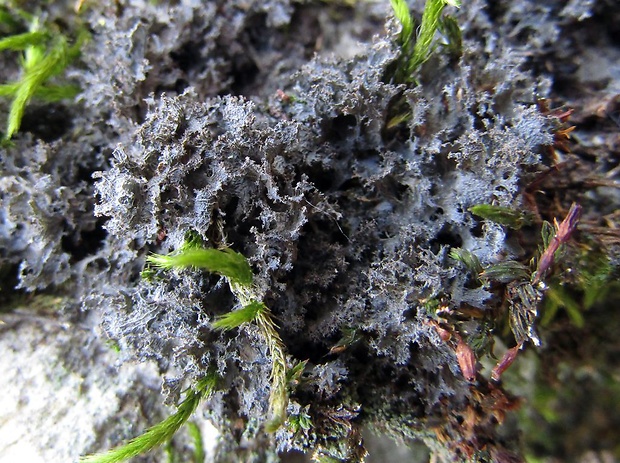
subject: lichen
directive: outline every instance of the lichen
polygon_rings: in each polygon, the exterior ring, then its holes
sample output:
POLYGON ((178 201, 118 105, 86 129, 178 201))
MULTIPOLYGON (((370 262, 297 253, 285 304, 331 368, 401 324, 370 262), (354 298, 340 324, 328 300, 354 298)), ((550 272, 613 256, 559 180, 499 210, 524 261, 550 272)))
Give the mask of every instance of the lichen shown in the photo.
MULTIPOLYGON (((476 269, 527 258, 522 246, 535 249, 538 244, 517 238, 536 236, 528 227, 541 223, 526 186, 550 164, 558 120, 540 107, 539 98, 552 92, 550 77, 540 70, 545 52, 572 23, 586 20, 595 9, 587 5, 522 0, 496 6, 474 0, 453 13, 463 32, 458 56, 440 49, 416 65, 415 78, 398 81, 392 72, 401 60, 400 28, 386 4, 327 5, 283 0, 260 1, 174 2, 129 1, 82 4, 82 18, 93 34, 68 76, 83 89, 76 102, 37 108, 47 132, 26 119, 12 146, 0 148, 0 270, 18 291, 60 294, 67 300, 62 317, 100 330, 119 345, 119 361, 156 361, 167 402, 177 402, 182 391, 213 370, 219 375, 218 391, 199 407, 222 432, 218 461, 276 461, 278 452, 301 450, 326 460, 357 461, 364 457, 361 430, 366 425, 407 443, 422 439, 442 458, 498 461, 519 455, 517 437, 504 435, 499 423, 518 401, 463 360, 464 353, 488 354, 501 303, 501 282, 481 286, 478 272, 462 264, 476 260, 476 269), (307 360, 289 387, 288 421, 272 435, 263 431, 272 386, 270 345, 254 322, 238 330, 219 330, 217 320, 241 306, 222 275, 189 268, 160 273, 149 267, 148 257, 181 249, 189 231, 209 249, 232 248, 250 262, 255 300, 269 308, 286 355, 279 360, 289 370, 307 360), (481 204, 502 211, 527 211, 523 235, 469 212, 481 204), (349 36, 339 36, 330 26, 341 12, 367 16, 359 26, 354 15, 343 15, 349 36), (340 56, 336 53, 352 34, 365 43, 340 56), (442 315, 459 309, 457 322, 448 327, 442 315)), ((423 1, 411 2, 413 18, 421 18, 423 1)), ((50 9, 50 21, 58 19, 62 10, 50 9)), ((610 194, 607 209, 618 202, 610 194)))

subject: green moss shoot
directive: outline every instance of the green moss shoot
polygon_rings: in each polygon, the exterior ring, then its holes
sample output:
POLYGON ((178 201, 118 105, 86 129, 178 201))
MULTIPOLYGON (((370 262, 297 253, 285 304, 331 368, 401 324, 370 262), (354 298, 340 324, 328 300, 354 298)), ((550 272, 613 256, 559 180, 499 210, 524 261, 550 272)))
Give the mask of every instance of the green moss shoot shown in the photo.
POLYGON ((192 248, 174 254, 164 255, 153 254, 147 258, 147 262, 157 267, 165 269, 182 268, 186 268, 190 267, 204 269, 209 271, 226 277, 232 282, 244 286, 248 286, 252 284, 253 277, 251 268, 246 258, 241 254, 229 249, 220 250, 216 249, 192 248))
MULTIPOLYGON (((401 49, 401 62, 394 75, 395 81, 410 84, 415 82, 415 73, 423 63, 427 61, 433 50, 434 37, 438 30, 442 29, 454 54, 455 49, 460 49, 460 32, 455 21, 443 20, 441 16, 445 6, 450 5, 456 7, 460 6, 460 0, 427 0, 418 32, 414 39, 415 23, 410 12, 406 0, 390 0, 395 16, 401 24, 401 31, 399 38, 401 49)), ((399 123, 397 119, 391 122, 393 126, 399 123)))
POLYGON ((205 456, 204 445, 201 431, 198 425, 194 422, 188 422, 187 424, 188 432, 193 443, 194 449, 194 453, 193 457, 195 463, 203 463, 205 460, 205 456))
POLYGON ((517 230, 532 223, 532 215, 526 212, 517 210, 507 207, 485 204, 480 204, 470 207, 469 211, 473 214, 501 225, 517 230))
POLYGON ((194 388, 190 389, 182 403, 178 407, 178 411, 160 423, 150 428, 143 434, 131 440, 126 444, 104 453, 86 456, 80 459, 80 463, 117 463, 125 461, 136 456, 147 452, 169 441, 179 429, 193 414, 202 399, 211 395, 215 389, 217 382, 217 376, 213 373, 201 379, 194 388))
POLYGON ((254 301, 240 309, 229 312, 221 316, 212 324, 213 328, 225 331, 228 331, 238 327, 245 323, 249 323, 254 321, 260 312, 266 309, 265 305, 261 302, 254 301))

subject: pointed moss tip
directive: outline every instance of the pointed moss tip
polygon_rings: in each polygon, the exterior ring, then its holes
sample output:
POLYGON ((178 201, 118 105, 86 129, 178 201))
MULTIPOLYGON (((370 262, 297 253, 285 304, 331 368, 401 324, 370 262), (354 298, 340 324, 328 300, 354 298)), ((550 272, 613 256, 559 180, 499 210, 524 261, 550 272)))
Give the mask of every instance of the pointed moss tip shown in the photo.
POLYGON ((225 314, 221 316, 212 324, 213 328, 220 330, 227 331, 234 329, 245 323, 249 323, 255 320, 258 314, 265 309, 264 303, 255 301, 253 301, 240 309, 225 314))
POLYGON ((246 258, 241 254, 229 249, 208 249, 191 247, 187 249, 182 249, 175 253, 168 255, 153 254, 147 257, 147 263, 163 269, 179 268, 179 269, 191 267, 204 269, 213 273, 219 274, 228 278, 233 282, 245 287, 250 286, 253 280, 253 276, 251 268, 246 258))

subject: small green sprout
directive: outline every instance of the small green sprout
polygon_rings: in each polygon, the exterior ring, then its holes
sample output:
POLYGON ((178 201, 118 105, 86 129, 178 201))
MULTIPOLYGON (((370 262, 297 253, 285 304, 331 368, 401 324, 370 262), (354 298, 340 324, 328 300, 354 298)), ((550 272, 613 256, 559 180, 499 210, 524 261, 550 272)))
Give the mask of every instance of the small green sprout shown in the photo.
POLYGON ((213 328, 225 331, 231 330, 251 321, 256 324, 267 345, 272 362, 271 381, 271 389, 269 399, 269 419, 264 428, 269 432, 275 432, 285 421, 288 402, 287 373, 285 346, 280 337, 268 307, 258 300, 255 289, 252 285, 253 275, 248 261, 243 255, 229 249, 208 249, 201 247, 205 243, 195 234, 189 234, 181 248, 172 254, 164 255, 152 255, 147 258, 147 263, 164 269, 172 269, 192 267, 199 268, 224 276, 229 280, 230 289, 243 308, 222 315, 212 324, 213 328))
POLYGON ((541 255, 544 251, 544 250, 548 248, 556 232, 556 230, 551 223, 547 221, 543 221, 541 230, 542 244, 539 250, 541 255))
MULTIPOLYGON (((79 92, 79 87, 72 85, 52 85, 46 84, 50 79, 62 73, 70 61, 76 58, 87 35, 86 31, 81 29, 74 44, 70 46, 66 37, 59 32, 50 28, 45 28, 38 20, 23 12, 18 11, 19 16, 30 18, 30 32, 11 35, 0 39, 0 50, 17 51, 24 52, 21 62, 22 70, 22 75, 19 81, 0 85, 0 96, 13 98, 8 118, 5 139, 9 139, 19 130, 26 106, 33 97, 37 97, 49 102, 75 97, 79 92)), ((10 16, 9 12, 5 9, 4 16, 10 16)))
POLYGON ((408 7, 406 0, 390 0, 395 15, 401 25, 401 32, 399 36, 399 40, 401 47, 401 62, 395 76, 395 81, 410 84, 415 82, 415 73, 421 65, 429 59, 433 50, 433 41, 437 31, 443 29, 450 43, 456 47, 460 47, 460 32, 454 20, 448 21, 440 19, 445 6, 460 7, 460 0, 427 0, 417 35, 414 40, 415 22, 408 7))
POLYGON ((425 312, 430 318, 435 319, 438 317, 438 312, 443 308, 442 301, 438 298, 426 298, 428 299, 423 299, 419 301, 421 306, 425 312))
POLYGON ((194 230, 189 230, 191 231, 186 232, 184 237, 184 241, 178 251, 183 252, 187 251, 191 249, 204 249, 206 246, 205 240, 203 238, 200 234, 194 230))
POLYGON ((269 411, 270 419, 265 425, 266 432, 275 432, 286 421, 286 410, 289 398, 287 384, 287 370, 284 344, 280 337, 269 311, 265 305, 265 310, 260 311, 256 318, 256 323, 260 331, 267 342, 268 347, 272 361, 271 380, 271 389, 269 399, 269 411))
POLYGON ((0 40, 0 50, 24 51, 30 48, 42 45, 49 40, 50 36, 49 33, 37 30, 29 32, 6 37, 0 40))
POLYGON ((121 352, 121 348, 119 344, 116 340, 111 339, 107 339, 105 343, 107 347, 108 347, 114 352, 117 354, 118 354, 121 352))
POLYGON ((307 364, 308 360, 304 360, 306 361, 301 361, 297 362, 294 366, 287 371, 286 379, 289 386, 292 389, 298 385, 301 379, 303 373, 307 364))
POLYGON ((189 435, 193 442, 194 448, 194 463, 203 463, 205 460, 205 455, 203 439, 201 431, 198 425, 194 422, 188 422, 187 425, 189 435))
POLYGON ((529 267, 516 261, 504 261, 486 268, 480 274, 480 279, 495 281, 503 283, 509 283, 513 281, 529 281, 532 272, 529 267))
POLYGON ((446 44, 444 45, 450 55, 456 58, 461 57, 463 48, 462 41, 462 35, 461 30, 455 18, 451 16, 444 16, 440 19, 439 26, 439 31, 446 39, 446 44))
POLYGON ((215 329, 226 331, 228 331, 238 327, 245 323, 250 323, 256 320, 258 314, 266 309, 265 303, 254 301, 240 309, 232 311, 220 316, 212 325, 215 329))
POLYGON ((493 336, 493 323, 487 318, 481 320, 480 324, 474 331, 470 333, 467 339, 468 343, 471 347, 476 357, 480 358, 485 355, 492 352, 495 340, 493 336))
POLYGON ((148 265, 140 272, 140 277, 146 281, 151 282, 155 281, 157 273, 155 269, 154 269, 149 265, 148 265))
POLYGON ((401 32, 399 37, 404 53, 410 46, 412 41, 415 25, 406 0, 391 0, 391 3, 395 17, 397 18, 401 25, 401 32))
MULTIPOLYGON (((438 30, 445 36, 448 53, 454 56, 461 54, 462 42, 460 30, 456 21, 452 18, 441 16, 445 6, 460 7, 460 0, 427 0, 425 6, 420 25, 416 28, 416 23, 410 11, 406 0, 390 0, 395 17, 401 23, 401 30, 398 40, 401 49, 400 58, 387 70, 386 79, 397 84, 416 85, 417 81, 416 73, 424 62, 429 59, 434 49, 434 37, 438 30)), ((411 111, 406 101, 402 96, 391 104, 385 127, 388 131, 411 119, 411 111)))
POLYGON ((389 119, 386 125, 386 129, 392 129, 407 121, 411 119, 411 113, 409 112, 403 112, 401 113, 396 115, 389 119))
POLYGON ((165 269, 182 268, 186 268, 190 267, 204 269, 217 274, 227 277, 231 282, 246 286, 251 285, 253 277, 251 268, 246 258, 241 254, 229 249, 225 249, 221 250, 189 247, 188 249, 169 255, 163 255, 153 254, 147 258, 147 262, 157 267, 165 269))
POLYGON ((311 417, 308 412, 309 405, 302 409, 299 414, 289 416, 288 421, 288 425, 292 432, 297 433, 301 431, 307 431, 311 429, 313 425, 311 417))
POLYGON ((412 73, 431 56, 432 48, 432 42, 436 32, 440 25, 440 20, 443 9, 448 5, 455 7, 460 7, 460 0, 427 0, 423 14, 421 24, 411 58, 408 64, 408 71, 412 73))
POLYGON ((342 335, 339 341, 335 345, 330 348, 329 354, 339 354, 343 352, 357 342, 362 339, 362 337, 355 328, 342 328, 342 335))
POLYGON ((517 230, 526 225, 530 225, 533 221, 533 217, 532 214, 506 207, 484 204, 481 204, 470 207, 469 211, 473 214, 504 226, 517 230))
POLYGON ((478 281, 479 279, 479 275, 483 272, 483 268, 477 256, 471 252, 467 250, 460 248, 454 248, 450 250, 449 256, 453 259, 460 262, 465 265, 465 266, 478 281))
POLYGON ((195 387, 189 389, 184 400, 179 404, 177 412, 160 423, 150 428, 143 434, 131 440, 126 444, 104 453, 86 456, 80 459, 80 463, 118 463, 129 459, 152 450, 169 441, 180 428, 192 415, 201 401, 211 395, 215 390, 218 378, 214 372, 199 380, 195 387))

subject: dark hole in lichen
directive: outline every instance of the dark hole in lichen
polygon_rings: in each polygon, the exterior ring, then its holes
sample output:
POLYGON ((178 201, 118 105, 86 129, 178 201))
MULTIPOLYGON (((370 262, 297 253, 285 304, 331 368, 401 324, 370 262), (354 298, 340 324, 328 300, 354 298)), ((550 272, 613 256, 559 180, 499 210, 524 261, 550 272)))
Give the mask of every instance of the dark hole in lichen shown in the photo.
POLYGON ((189 42, 184 44, 177 50, 170 52, 170 56, 179 69, 186 73, 198 63, 202 63, 203 61, 200 56, 200 52, 203 48, 203 46, 192 42, 189 42))
POLYGON ((477 222, 475 227, 474 227, 469 230, 474 237, 478 238, 482 238, 484 235, 484 230, 483 223, 484 222, 481 221, 477 222))
POLYGON ((256 80, 259 74, 259 69, 255 62, 246 56, 245 57, 241 57, 234 62, 230 74, 232 81, 230 88, 233 95, 246 95, 251 93, 250 89, 256 80))
POLYGON ((52 142, 60 138, 71 129, 73 123, 71 114, 67 108, 61 104, 48 104, 44 105, 39 105, 27 106, 20 128, 21 132, 28 132, 48 143, 52 142))
POLYGON ((331 143, 338 143, 348 139, 350 137, 352 130, 357 124, 357 118, 353 115, 347 115, 343 114, 323 122, 323 127, 322 127, 325 140, 331 143))
POLYGON ((451 230, 451 226, 446 224, 442 228, 434 239, 430 241, 430 248, 433 253, 437 254, 443 246, 447 246, 453 248, 458 248, 462 246, 463 242, 461 236, 451 230))
POLYGON ((72 234, 64 235, 61 240, 61 246, 63 251, 71 255, 71 260, 74 262, 80 261, 86 257, 96 254, 103 246, 107 236, 107 232, 104 227, 105 219, 98 219, 95 224, 92 230, 83 230, 76 234, 72 234))

